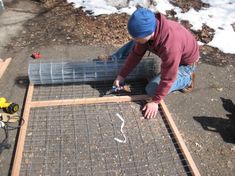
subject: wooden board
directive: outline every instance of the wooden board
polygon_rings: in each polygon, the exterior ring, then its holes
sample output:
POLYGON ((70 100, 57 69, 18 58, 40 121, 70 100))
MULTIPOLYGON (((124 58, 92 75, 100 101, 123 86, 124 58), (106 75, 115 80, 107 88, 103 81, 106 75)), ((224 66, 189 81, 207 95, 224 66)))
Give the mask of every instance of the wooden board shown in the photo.
POLYGON ((0 61, 0 80, 6 70, 12 59, 13 58, 8 58, 4 61, 0 61))
POLYGON ((20 129, 19 136, 17 142, 17 146, 16 150, 13 164, 12 171, 11 175, 14 176, 18 176, 20 172, 21 163, 22 159, 23 152, 25 140, 27 127, 28 125, 30 110, 30 104, 32 99, 34 86, 33 85, 29 85, 26 99, 24 109, 23 116, 24 122, 20 122, 23 123, 24 123, 20 129))
POLYGON ((124 102, 137 101, 150 99, 151 98, 147 95, 135 95, 131 96, 118 96, 108 97, 90 98, 70 99, 60 100, 39 101, 37 101, 31 102, 31 107, 40 107, 57 106, 73 105, 86 104, 92 104, 105 103, 120 102, 124 102))
POLYGON ((191 169, 195 176, 200 176, 199 170, 198 169, 190 153, 187 148, 185 143, 176 125, 167 107, 164 101, 162 100, 160 103, 160 107, 161 107, 164 114, 169 125, 173 132, 180 147, 183 152, 184 155, 188 162, 191 169))

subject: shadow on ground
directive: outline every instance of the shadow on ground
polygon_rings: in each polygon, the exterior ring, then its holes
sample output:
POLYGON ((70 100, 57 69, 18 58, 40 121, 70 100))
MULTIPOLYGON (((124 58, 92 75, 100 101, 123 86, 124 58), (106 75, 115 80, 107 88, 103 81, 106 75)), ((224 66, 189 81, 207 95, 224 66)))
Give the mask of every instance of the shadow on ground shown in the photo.
POLYGON ((3 140, 1 140, 0 145, 0 156, 5 149, 10 149, 11 147, 11 145, 8 141, 8 130, 4 127, 5 128, 1 128, 4 130, 5 136, 3 140))
POLYGON ((27 88, 29 84, 29 77, 27 76, 17 76, 15 79, 15 83, 18 87, 23 88, 27 88))
POLYGON ((227 119, 219 117, 213 117, 199 116, 193 118, 202 125, 203 129, 208 131, 215 132, 219 133, 225 142, 231 143, 235 144, 235 106, 232 100, 223 98, 221 97, 222 104, 224 109, 229 113, 225 115, 228 117, 227 119))

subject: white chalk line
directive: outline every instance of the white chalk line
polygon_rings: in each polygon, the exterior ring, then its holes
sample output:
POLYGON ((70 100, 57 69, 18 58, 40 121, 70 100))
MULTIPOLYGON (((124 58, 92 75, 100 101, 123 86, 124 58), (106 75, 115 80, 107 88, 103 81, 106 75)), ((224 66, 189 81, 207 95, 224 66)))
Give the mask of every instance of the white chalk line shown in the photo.
POLYGON ((123 131, 123 128, 125 124, 125 121, 120 114, 116 113, 116 117, 117 115, 122 122, 121 129, 120 130, 124 138, 124 140, 118 139, 119 138, 115 138, 113 139, 120 143, 126 143, 126 137, 123 131))

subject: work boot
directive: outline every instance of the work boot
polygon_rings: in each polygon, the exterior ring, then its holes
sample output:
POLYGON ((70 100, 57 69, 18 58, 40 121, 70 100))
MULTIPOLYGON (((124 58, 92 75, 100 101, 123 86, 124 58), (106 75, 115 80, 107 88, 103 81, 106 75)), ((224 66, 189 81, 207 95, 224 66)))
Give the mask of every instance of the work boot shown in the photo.
POLYGON ((187 93, 192 92, 192 91, 195 86, 195 74, 194 71, 191 75, 191 80, 192 80, 190 85, 188 87, 181 90, 182 93, 187 93))
POLYGON ((107 61, 112 60, 112 57, 110 55, 102 54, 98 56, 97 60, 100 61, 107 61))

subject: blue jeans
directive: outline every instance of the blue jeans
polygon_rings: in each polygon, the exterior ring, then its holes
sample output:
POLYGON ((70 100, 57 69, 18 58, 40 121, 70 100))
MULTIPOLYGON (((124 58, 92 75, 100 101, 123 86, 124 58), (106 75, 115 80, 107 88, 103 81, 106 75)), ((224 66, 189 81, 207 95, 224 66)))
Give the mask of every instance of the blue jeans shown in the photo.
MULTIPOLYGON (((196 66, 194 65, 180 65, 177 73, 177 77, 175 81, 170 89, 168 93, 170 93, 177 90, 181 90, 188 87, 191 83, 192 79, 191 76, 192 72, 194 72, 196 68, 196 66)), ((112 60, 126 59, 126 58, 132 49, 135 44, 135 42, 134 41, 130 41, 119 49, 111 56, 112 60)), ((148 95, 153 96, 155 95, 156 89, 160 82, 160 78, 161 74, 160 73, 154 77, 147 85, 145 89, 148 95)))
POLYGON ((129 54, 134 46, 135 44, 136 43, 132 40, 130 41, 124 45, 119 49, 112 55, 111 56, 112 60, 122 60, 126 59, 129 54))

